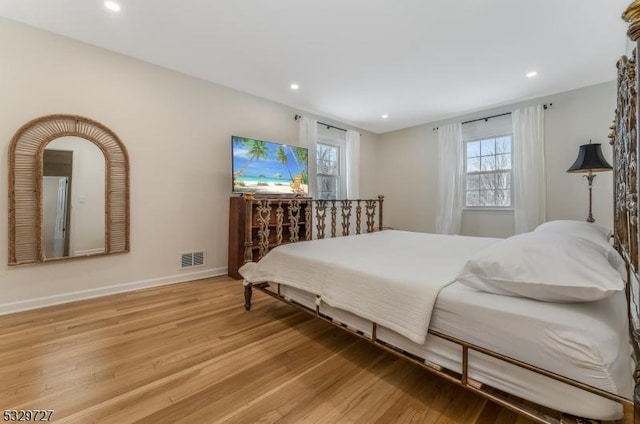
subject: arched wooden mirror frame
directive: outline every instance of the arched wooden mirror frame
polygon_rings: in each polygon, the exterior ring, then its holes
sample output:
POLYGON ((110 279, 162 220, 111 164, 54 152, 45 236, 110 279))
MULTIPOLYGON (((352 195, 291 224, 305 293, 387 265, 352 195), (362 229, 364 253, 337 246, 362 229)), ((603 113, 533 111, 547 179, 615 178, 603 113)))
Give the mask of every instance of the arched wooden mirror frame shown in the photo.
POLYGON ((48 261, 44 256, 43 241, 43 215, 42 198, 43 152, 48 143, 57 138, 67 136, 77 136, 93 143, 103 152, 105 159, 105 252, 99 254, 80 256, 70 256, 48 260, 70 259, 129 252, 130 247, 129 234, 130 230, 129 217, 130 213, 129 200, 129 160, 126 148, 116 134, 107 127, 98 122, 81 116, 61 114, 40 117, 29 122, 20 128, 11 140, 9 154, 9 266, 48 261))

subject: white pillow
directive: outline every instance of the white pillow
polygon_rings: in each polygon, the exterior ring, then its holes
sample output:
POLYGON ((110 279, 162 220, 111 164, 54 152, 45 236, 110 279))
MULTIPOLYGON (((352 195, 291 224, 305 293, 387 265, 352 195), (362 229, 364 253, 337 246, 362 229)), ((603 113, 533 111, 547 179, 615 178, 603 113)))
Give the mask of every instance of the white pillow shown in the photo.
POLYGON ((626 264, 618 252, 611 243, 611 238, 612 232, 607 228, 598 224, 575 220, 557 220, 544 223, 538 226, 534 231, 553 232, 557 234, 562 234, 571 235, 584 238, 592 241, 606 248, 608 254, 607 258, 609 262, 620 274, 625 281, 626 279, 626 264))
POLYGON ((544 231, 553 232, 559 234, 564 234, 582 237, 611 248, 610 237, 612 233, 609 229, 598 224, 575 220, 556 220, 544 223, 540 225, 534 230, 535 232, 544 231))
POLYGON ((604 298, 624 289, 624 283, 619 273, 610 265, 606 248, 585 238, 540 231, 520 234, 491 245, 477 253, 467 262, 456 279, 467 286, 491 293, 524 297, 551 302, 575 302, 592 301, 604 298))

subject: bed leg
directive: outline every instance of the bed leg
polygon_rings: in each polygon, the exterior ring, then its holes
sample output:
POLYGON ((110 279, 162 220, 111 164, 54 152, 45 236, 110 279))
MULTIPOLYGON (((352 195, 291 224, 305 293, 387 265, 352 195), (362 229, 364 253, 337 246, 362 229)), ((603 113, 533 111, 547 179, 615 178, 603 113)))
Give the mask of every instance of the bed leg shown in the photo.
POLYGON ((251 309, 252 287, 252 284, 248 283, 244 286, 245 310, 248 311, 251 309))

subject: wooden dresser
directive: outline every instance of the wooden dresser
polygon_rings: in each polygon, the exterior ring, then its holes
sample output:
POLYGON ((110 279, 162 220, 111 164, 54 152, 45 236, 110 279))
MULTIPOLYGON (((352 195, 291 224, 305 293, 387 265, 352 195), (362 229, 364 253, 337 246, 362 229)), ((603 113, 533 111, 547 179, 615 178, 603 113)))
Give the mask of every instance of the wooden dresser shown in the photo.
POLYGON ((245 263, 245 257, 248 253, 245 244, 250 242, 251 260, 256 261, 266 254, 270 249, 278 245, 311 238, 311 198, 269 197, 260 197, 247 194, 243 196, 230 197, 229 223, 228 274, 232 278, 241 279, 238 269, 245 263), (268 234, 265 240, 260 240, 261 228, 263 234, 268 234))

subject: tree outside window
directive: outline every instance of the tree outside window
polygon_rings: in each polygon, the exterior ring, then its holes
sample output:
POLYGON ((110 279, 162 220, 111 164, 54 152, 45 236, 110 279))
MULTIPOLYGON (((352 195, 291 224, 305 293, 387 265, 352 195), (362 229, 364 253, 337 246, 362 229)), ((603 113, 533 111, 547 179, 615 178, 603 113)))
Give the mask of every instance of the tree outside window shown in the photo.
POLYGON ((318 194, 319 199, 331 200, 338 199, 338 192, 340 173, 340 147, 336 146, 319 143, 317 145, 317 172, 318 194))
POLYGON ((499 137, 470 141, 466 142, 465 151, 466 160, 465 167, 466 172, 465 189, 466 198, 465 203, 466 207, 512 207, 512 137, 508 135, 499 137))

